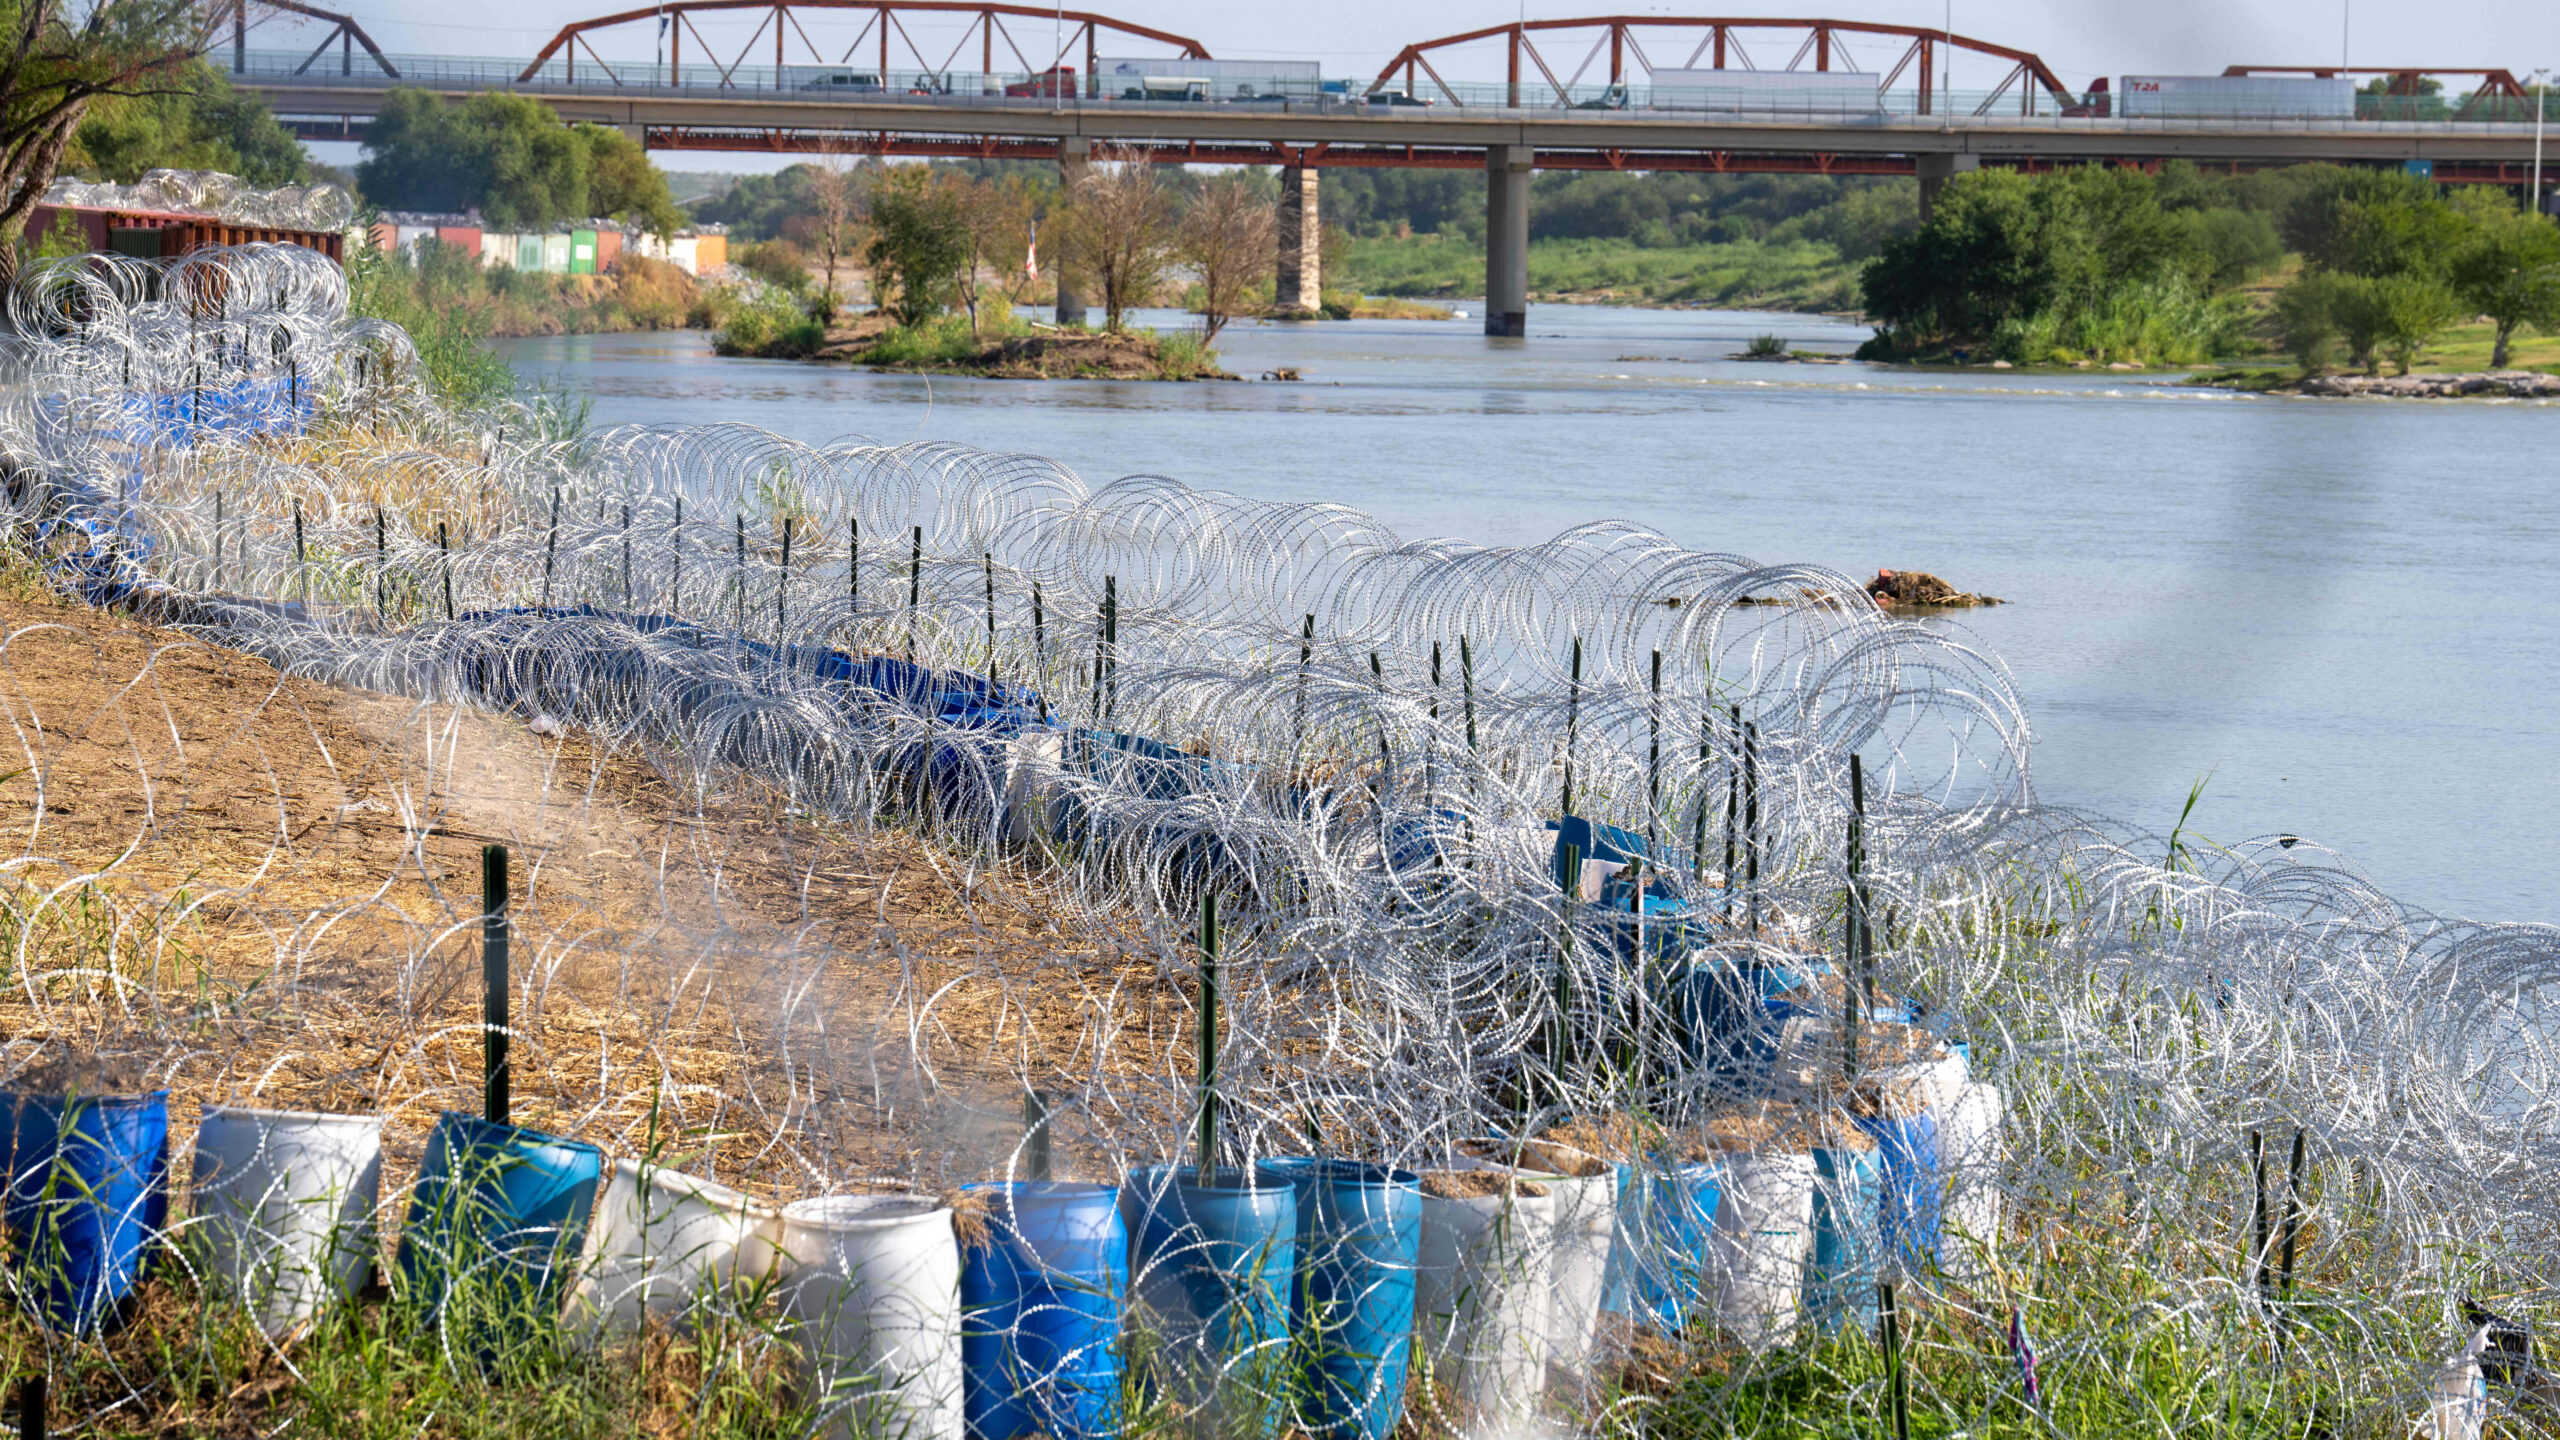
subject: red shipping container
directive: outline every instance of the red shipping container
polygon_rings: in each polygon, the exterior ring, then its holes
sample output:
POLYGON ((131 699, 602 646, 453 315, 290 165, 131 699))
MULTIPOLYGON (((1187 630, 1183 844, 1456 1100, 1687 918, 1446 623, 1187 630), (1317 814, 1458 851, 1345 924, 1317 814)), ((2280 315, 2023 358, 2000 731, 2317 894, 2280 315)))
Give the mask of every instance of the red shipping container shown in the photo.
POLYGON ((464 253, 476 260, 480 254, 483 234, 481 228, 465 226, 438 226, 435 231, 436 238, 442 244, 460 249, 464 253))
POLYGON ((624 236, 622 232, 608 229, 597 231, 597 250, 596 259, 598 272, 602 273, 614 267, 624 246, 624 236))

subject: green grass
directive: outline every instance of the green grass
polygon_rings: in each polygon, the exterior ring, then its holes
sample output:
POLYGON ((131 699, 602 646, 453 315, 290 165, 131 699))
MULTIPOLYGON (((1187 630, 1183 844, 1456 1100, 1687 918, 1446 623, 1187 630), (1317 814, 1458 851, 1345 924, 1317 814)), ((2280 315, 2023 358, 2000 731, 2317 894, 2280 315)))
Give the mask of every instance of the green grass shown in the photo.
MULTIPOLYGON (((1600 300, 1765 309, 1840 310, 1857 306, 1857 266, 1841 260, 1833 247, 1816 242, 1763 243, 1750 241, 1648 249, 1630 241, 1577 239, 1533 242, 1529 252, 1529 282, 1533 294, 1600 300)), ((1426 234, 1404 238, 1355 239, 1348 263, 1351 280, 1369 294, 1440 297, 1481 295, 1484 284, 1483 248, 1454 235, 1426 234)))

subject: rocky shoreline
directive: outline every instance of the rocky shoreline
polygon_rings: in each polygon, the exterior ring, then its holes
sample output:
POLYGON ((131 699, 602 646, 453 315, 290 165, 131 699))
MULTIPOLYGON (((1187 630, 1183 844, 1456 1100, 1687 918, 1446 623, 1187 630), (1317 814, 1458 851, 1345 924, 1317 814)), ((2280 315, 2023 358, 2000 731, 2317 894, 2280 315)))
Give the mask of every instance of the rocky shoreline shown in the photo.
POLYGON ((2518 370, 2398 376, 2321 376, 2307 378, 2279 393, 2296 393, 2308 396, 2406 398, 2560 398, 2560 375, 2518 370))
POLYGON ((2335 375, 2290 377, 2279 371, 2230 371, 2192 376, 2186 384, 2264 394, 2324 398, 2447 399, 2478 398, 2560 399, 2560 374, 2510 369, 2474 372, 2417 374, 2401 376, 2335 375))

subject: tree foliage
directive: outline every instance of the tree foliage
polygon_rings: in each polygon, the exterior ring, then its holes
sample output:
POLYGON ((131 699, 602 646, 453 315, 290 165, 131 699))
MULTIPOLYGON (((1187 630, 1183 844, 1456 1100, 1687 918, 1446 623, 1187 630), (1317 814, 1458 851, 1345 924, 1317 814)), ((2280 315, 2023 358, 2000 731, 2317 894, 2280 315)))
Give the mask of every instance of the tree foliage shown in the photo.
POLYGON ((2548 331, 2560 327, 2560 227, 2509 206, 2476 219, 2472 236, 2455 254, 2448 275, 2464 306, 2489 317, 2495 327, 2491 367, 2501 369, 2507 364, 2513 333, 2524 324, 2548 331))
POLYGON ((189 64, 165 86, 136 94, 103 97, 92 104, 65 151, 60 169, 86 178, 131 184, 153 168, 208 169, 234 174, 262 189, 307 181, 311 165, 298 140, 276 120, 261 97, 235 89, 224 73, 200 61, 189 64))
MULTIPOLYGON (((0 42, 0 241, 13 241, 54 178, 75 134, 95 104, 112 98, 141 96, 180 85, 197 45, 200 14, 188 0, 89 0, 84 9, 55 0, 14 0, 5 7, 6 39, 0 42)), ((15 268, 15 245, 0 244, 0 274, 15 268)))
POLYGON ((2101 358, 2199 359, 2226 342, 2234 316, 2212 293, 2263 261, 2263 239, 2246 219, 2219 221, 2214 210, 2169 209, 2152 177, 2133 171, 2091 166, 2034 177, 2014 171, 1984 171, 1960 177, 1941 192, 1928 225, 1888 241, 1863 274, 1867 308, 1883 327, 1885 353, 1979 348, 2021 361, 2095 355, 2101 358))
POLYGON ((611 218, 667 235, 683 222, 660 173, 633 139, 606 126, 564 125, 548 106, 529 97, 488 91, 452 105, 428 92, 402 88, 389 91, 371 127, 357 181, 367 199, 385 208, 437 212, 478 211, 490 227, 506 231, 543 229, 591 217, 611 218))
POLYGON ((961 197, 953 185, 924 166, 889 167, 872 186, 870 207, 871 239, 868 256, 881 302, 903 325, 918 325, 948 309, 955 291, 955 274, 969 248, 961 197))
POLYGON ((1204 343, 1213 343, 1226 323, 1260 294, 1274 267, 1276 223, 1272 201, 1241 175, 1229 173, 1203 187, 1182 218, 1178 238, 1179 255, 1198 279, 1204 343))

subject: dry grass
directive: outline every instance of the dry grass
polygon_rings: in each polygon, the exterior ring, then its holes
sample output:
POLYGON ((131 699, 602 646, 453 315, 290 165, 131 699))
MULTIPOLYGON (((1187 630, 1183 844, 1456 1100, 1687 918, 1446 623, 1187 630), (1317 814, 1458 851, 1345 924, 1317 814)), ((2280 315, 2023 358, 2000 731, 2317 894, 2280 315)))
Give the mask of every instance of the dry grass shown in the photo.
MULTIPOLYGON (((966 867, 902 832, 821 826, 753 788, 704 795, 635 754, 536 736, 508 717, 328 688, 173 632, 25 595, 0 602, 0 701, 21 750, 0 786, 11 951, 0 1009, 9 1066, 68 1049, 137 1056, 171 1087, 181 1136, 208 1101, 386 1111, 393 1172, 415 1159, 438 1109, 478 1107, 481 847, 504 843, 515 857, 515 1118, 631 1152, 644 1144, 654 1104, 689 1132, 678 1147, 748 1187, 785 1197, 853 1176, 976 1179, 931 1171, 1007 1150, 1025 1076, 1080 1093, 1099 1077, 1140 1092, 1178 1077, 1191 1027, 1189 997, 1138 938, 1065 927, 1033 881, 966 867)), ((1093 1158, 1064 1129, 1061 1165, 1093 1158)))

